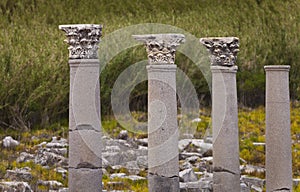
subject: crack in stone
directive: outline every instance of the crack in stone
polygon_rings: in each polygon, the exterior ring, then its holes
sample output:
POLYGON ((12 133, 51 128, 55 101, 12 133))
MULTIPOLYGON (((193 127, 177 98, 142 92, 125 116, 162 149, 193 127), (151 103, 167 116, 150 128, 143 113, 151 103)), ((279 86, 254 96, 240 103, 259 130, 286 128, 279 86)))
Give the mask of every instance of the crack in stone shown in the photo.
POLYGON ((95 129, 92 125, 88 124, 80 124, 76 126, 75 129, 76 130, 90 130, 99 131, 95 129))
POLYGON ((281 188, 278 189, 272 191, 274 192, 277 191, 291 191, 289 188, 285 187, 281 188))
POLYGON ((85 162, 79 164, 75 167, 70 167, 68 168, 77 169, 102 169, 102 167, 97 167, 89 163, 85 162))
POLYGON ((238 174, 234 172, 223 168, 221 167, 214 167, 213 171, 216 172, 225 172, 235 175, 238 174))
POLYGON ((166 178, 170 178, 170 179, 174 178, 178 178, 180 176, 174 175, 170 177, 165 176, 161 175, 156 174, 158 173, 153 173, 149 172, 148 174, 154 176, 156 176, 166 178))
POLYGON ((75 129, 69 129, 69 132, 82 131, 94 131, 100 133, 102 132, 98 130, 97 130, 92 127, 90 127, 83 125, 85 126, 80 125, 78 127, 77 125, 75 129))

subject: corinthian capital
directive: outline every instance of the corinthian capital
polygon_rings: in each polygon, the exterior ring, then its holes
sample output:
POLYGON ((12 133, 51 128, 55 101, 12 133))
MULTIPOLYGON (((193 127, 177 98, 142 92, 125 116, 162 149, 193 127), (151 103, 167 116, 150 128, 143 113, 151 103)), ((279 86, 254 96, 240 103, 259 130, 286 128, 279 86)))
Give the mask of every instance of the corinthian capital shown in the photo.
POLYGON ((212 65, 227 66, 231 66, 235 65, 236 60, 238 51, 239 51, 239 39, 235 37, 212 37, 210 38, 201 38, 200 41, 207 49, 210 53, 211 63, 212 65))
POLYGON ((181 34, 149 34, 147 35, 133 35, 133 38, 139 41, 141 41, 145 44, 147 53, 148 55, 149 64, 174 64, 175 62, 175 54, 177 46, 178 46, 185 41, 185 36, 181 34))
POLYGON ((98 57, 97 50, 98 52, 98 45, 100 41, 100 38, 102 34, 102 25, 84 24, 80 25, 60 25, 59 28, 60 29, 66 33, 67 39, 64 41, 69 44, 69 59, 97 59, 98 57))

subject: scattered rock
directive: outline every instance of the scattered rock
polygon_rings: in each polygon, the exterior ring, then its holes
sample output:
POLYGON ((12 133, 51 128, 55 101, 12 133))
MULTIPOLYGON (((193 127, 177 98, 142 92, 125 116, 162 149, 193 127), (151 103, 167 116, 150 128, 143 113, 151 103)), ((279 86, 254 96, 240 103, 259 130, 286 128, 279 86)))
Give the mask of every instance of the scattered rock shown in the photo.
POLYGON ((139 176, 135 175, 131 175, 124 177, 133 181, 143 180, 147 180, 145 179, 147 178, 139 176))
POLYGON ((144 155, 146 156, 138 156, 137 159, 137 165, 142 169, 147 169, 148 167, 148 156, 144 155))
POLYGON ((5 175, 4 178, 7 179, 11 180, 12 181, 22 181, 29 182, 32 178, 32 174, 28 171, 32 170, 28 167, 25 167, 23 168, 11 170, 7 170, 5 175))
POLYGON ((0 191, 7 192, 33 192, 33 191, 30 186, 27 182, 0 182, 0 191))
POLYGON ((42 147, 46 145, 48 143, 45 141, 41 143, 35 146, 39 147, 42 147))
POLYGON ((212 189, 212 181, 202 180, 198 180, 200 181, 190 182, 184 183, 180 182, 180 191, 183 192, 210 192, 214 191, 212 189))
POLYGON ((118 136, 117 137, 118 139, 127 140, 129 136, 128 135, 128 131, 126 130, 121 130, 118 136))
POLYGON ((186 169, 184 170, 180 172, 179 171, 179 175, 180 181, 186 182, 190 182, 197 181, 198 179, 196 175, 193 170, 194 169, 186 169))
POLYGON ((189 157, 195 156, 202 157, 202 155, 198 153, 192 152, 183 152, 179 154, 179 159, 182 160, 183 160, 189 157))
POLYGON ((138 139, 136 140, 137 144, 143 146, 147 147, 148 145, 148 138, 144 138, 142 139, 138 139))
POLYGON ((109 152, 107 151, 102 153, 102 157, 103 157, 112 165, 120 165, 130 161, 136 161, 137 157, 140 154, 137 154, 137 150, 126 150, 128 151, 116 152, 109 152))
POLYGON ((69 192, 68 188, 61 188, 57 191, 60 192, 69 192))
POLYGON ((254 185, 259 187, 263 187, 265 183, 265 180, 263 179, 258 178, 254 177, 251 177, 244 175, 241 176, 241 181, 242 181, 250 186, 254 185))
POLYGON ((199 159, 200 161, 200 157, 198 156, 192 156, 187 158, 186 157, 186 161, 191 162, 189 163, 194 163, 198 161, 199 159))
POLYGON ((122 182, 107 182, 107 187, 108 191, 113 191, 115 189, 120 189, 124 188, 124 183, 122 182))
POLYGON ((241 165, 240 168, 241 172, 244 173, 248 174, 249 175, 255 173, 263 173, 265 172, 265 168, 260 167, 251 165, 241 165))
POLYGON ((213 137, 211 136, 207 136, 206 138, 205 136, 204 142, 207 143, 211 143, 212 145, 213 141, 213 137))
POLYGON ((34 161, 37 164, 39 164, 43 166, 54 166, 52 165, 61 166, 65 166, 65 168, 68 164, 68 162, 67 158, 64 157, 53 152, 49 152, 52 150, 46 148, 42 148, 40 149, 39 149, 34 161))
POLYGON ((115 173, 110 175, 110 179, 119 178, 123 178, 127 175, 124 173, 115 173))
POLYGON ((59 137, 52 137, 52 141, 46 144, 46 147, 49 148, 64 148, 68 146, 68 141, 66 139, 59 137))
MULTIPOLYGON (((121 131, 117 139, 112 139, 107 137, 103 137, 102 168, 104 176, 112 172, 120 172, 121 169, 123 173, 115 173, 110 175, 110 179, 120 178, 125 179, 129 179, 133 181, 144 180, 147 178, 136 175, 142 170, 147 170, 148 166, 147 150, 148 142, 147 138, 133 140, 129 138, 127 131, 121 131), (113 171, 110 171, 112 167, 113 171)), ((212 164, 213 160, 212 153, 212 138, 208 137, 204 140, 200 139, 183 139, 179 141, 178 147, 180 151, 180 160, 179 165, 180 171, 179 175, 180 179, 180 191, 198 192, 208 192, 212 191, 213 176, 212 173, 212 164)), ((58 137, 53 137, 51 143, 43 142, 37 146, 36 154, 22 152, 16 161, 19 163, 31 161, 41 165, 45 168, 58 167, 53 170, 63 175, 63 179, 67 177, 67 172, 66 168, 68 164, 67 153, 68 143, 66 139, 58 137)), ((0 182, 0 191, 14 192, 19 191, 31 192, 32 191, 28 183, 19 181, 32 181, 32 176, 29 168, 22 168, 24 169, 7 170, 5 178, 16 182, 0 182)), ((265 184, 263 179, 241 175, 241 192, 247 192, 254 191, 258 192, 262 190, 265 184)), ((63 184, 57 181, 38 181, 38 184, 49 188, 49 191, 56 192, 67 192, 69 188, 63 188, 63 184)), ((245 174, 264 173, 265 169, 257 166, 247 165, 247 162, 241 160, 245 165, 240 166, 241 172, 245 174)), ((124 182, 108 182, 107 187, 108 191, 115 191, 124 188, 124 182)), ((8 136, 2 142, 4 147, 9 147, 16 146, 17 141, 8 136)), ((293 179, 294 186, 299 185, 300 179, 293 179)))
POLYGON ((189 169, 193 168, 193 166, 190 162, 183 160, 181 161, 180 160, 179 167, 179 168, 182 172, 182 170, 189 169), (182 163, 181 164, 182 161, 184 162, 182 163))
POLYGON ((121 165, 115 165, 111 167, 113 170, 119 170, 124 167, 121 165))
POLYGON ((241 189, 241 192, 251 192, 251 191, 250 187, 246 184, 242 182, 240 185, 241 189))
POLYGON ((21 152, 20 156, 17 158, 16 162, 20 163, 24 162, 33 161, 34 159, 34 154, 32 154, 25 152, 21 152))
POLYGON ((137 163, 137 161, 129 161, 131 162, 126 162, 124 165, 124 167, 128 170, 129 174, 135 175, 139 173, 140 171, 139 167, 137 163))
POLYGON ((195 123, 193 122, 198 123, 202 121, 201 118, 199 118, 199 117, 194 119, 190 122, 192 122, 195 123))
POLYGON ((57 190, 61 187, 63 187, 63 184, 57 181, 53 180, 46 181, 40 180, 36 183, 40 186, 42 186, 46 187, 51 190, 57 190))
POLYGON ((120 152, 121 150, 119 146, 115 145, 111 146, 106 146, 105 150, 108 152, 113 152, 111 153, 116 152, 120 152))
POLYGON ((187 148, 187 145, 188 147, 191 143, 191 139, 181 139, 183 140, 179 140, 178 145, 179 150, 182 151, 187 148))
POLYGON ((300 179, 293 179, 293 184, 296 188, 300 183, 300 179))
POLYGON ((251 185, 251 191, 258 192, 262 192, 263 190, 263 189, 257 186, 253 185, 251 185))
POLYGON ((58 173, 62 174, 62 177, 65 178, 67 177, 67 170, 61 167, 58 167, 53 170, 56 171, 58 173))
POLYGON ((6 136, 2 141, 2 143, 3 147, 8 148, 12 148, 18 146, 20 144, 19 141, 15 140, 10 136, 6 136))

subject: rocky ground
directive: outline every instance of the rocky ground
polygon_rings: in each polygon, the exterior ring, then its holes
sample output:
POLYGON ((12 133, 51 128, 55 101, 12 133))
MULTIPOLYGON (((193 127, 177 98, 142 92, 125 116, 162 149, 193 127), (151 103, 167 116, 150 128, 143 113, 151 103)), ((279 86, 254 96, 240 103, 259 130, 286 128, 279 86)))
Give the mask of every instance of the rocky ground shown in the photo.
MULTIPOLYGON (((103 135, 103 150, 102 154, 103 162, 103 173, 105 180, 103 183, 105 191, 121 191, 125 185, 124 181, 141 182, 146 182, 147 178, 147 138, 138 139, 129 137, 126 131, 122 131, 116 140, 103 135)), ((212 145, 211 138, 204 139, 181 139, 178 146, 180 153, 179 157, 180 161, 179 168, 180 166, 180 188, 182 192, 188 191, 193 192, 208 192, 212 191, 212 145)), ((68 160, 67 156, 68 150, 68 143, 67 139, 57 137, 53 137, 51 142, 44 142, 37 144, 34 153, 30 153, 25 150, 19 154, 16 160, 16 163, 31 162, 42 166, 42 169, 52 169, 63 178, 67 180, 67 174, 68 160)), ((56 192, 64 192, 68 191, 64 184, 55 180, 37 180, 35 183, 31 182, 33 178, 31 167, 23 167, 17 168, 10 170, 6 170, 6 174, 0 183, 0 191, 13 192, 49 191, 56 192)), ((241 187, 243 192, 247 192, 254 191, 258 192, 263 190, 265 182, 263 179, 246 175, 254 175, 255 173, 263 175, 265 171, 264 168, 250 165, 241 158, 241 187)), ((6 137, 2 142, 2 147, 11 148, 18 146, 19 142, 10 137, 6 137)), ((300 180, 294 179, 294 185, 298 185, 300 180)))

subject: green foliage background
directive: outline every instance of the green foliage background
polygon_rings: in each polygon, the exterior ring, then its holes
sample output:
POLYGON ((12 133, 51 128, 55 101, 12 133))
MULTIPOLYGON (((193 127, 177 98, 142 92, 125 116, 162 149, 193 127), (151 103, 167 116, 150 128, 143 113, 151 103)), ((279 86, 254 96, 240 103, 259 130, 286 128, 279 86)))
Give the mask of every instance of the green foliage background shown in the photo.
MULTIPOLYGON (((300 45, 299 41, 300 5, 300 0, 191 0, 187 1, 177 0, 168 1, 158 0, 129 1, 111 0, 94 1, 90 0, 50 0, 1 0, 0 5, 0 127, 23 128, 31 128, 38 124, 44 126, 68 117, 69 68, 67 63, 68 55, 67 45, 64 44, 64 33, 58 30, 58 25, 63 24, 92 23, 104 24, 103 35, 126 26, 143 23, 160 23, 172 25, 184 29, 197 37, 216 36, 236 36, 240 38, 240 52, 238 56, 238 87, 239 101, 241 105, 253 107, 264 104, 264 65, 291 65, 290 80, 291 96, 293 100, 300 99, 300 45)), ((114 82, 120 73, 132 63, 146 58, 145 52, 134 54, 137 48, 133 48, 118 55, 101 74, 101 93, 102 111, 104 115, 111 114, 110 103, 110 92, 114 82)), ((204 95, 203 104, 209 104, 210 96, 208 86, 201 75, 201 71, 193 71, 189 70, 188 74, 195 86, 200 98, 204 95)), ((139 86, 132 97, 136 103, 145 99, 145 84, 139 86)), ((193 63, 184 56, 179 54, 176 61, 185 72, 193 63)))

